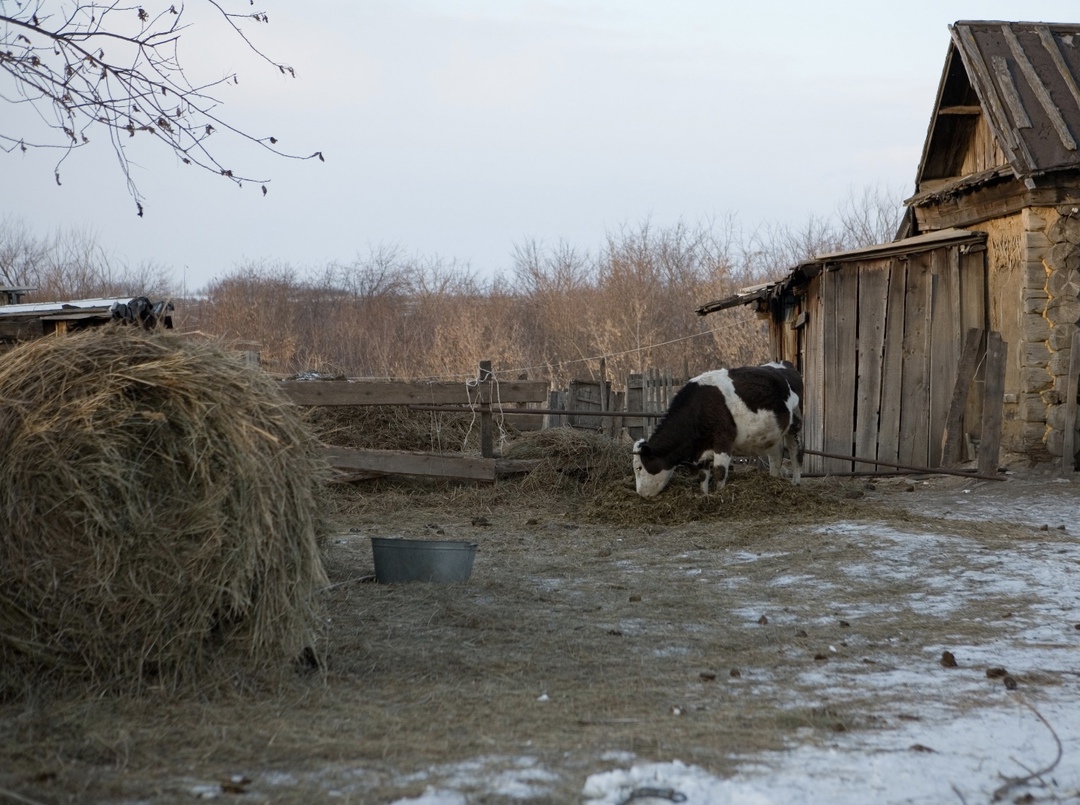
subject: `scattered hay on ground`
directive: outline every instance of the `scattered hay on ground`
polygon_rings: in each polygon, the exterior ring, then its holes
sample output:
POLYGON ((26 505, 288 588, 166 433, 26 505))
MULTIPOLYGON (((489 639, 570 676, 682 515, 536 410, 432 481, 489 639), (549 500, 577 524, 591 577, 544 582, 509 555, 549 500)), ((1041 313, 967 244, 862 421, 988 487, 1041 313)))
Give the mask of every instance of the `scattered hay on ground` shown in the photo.
POLYGON ((229 658, 229 674, 296 657, 315 640, 314 592, 326 581, 317 545, 324 526, 316 497, 321 469, 312 436, 268 376, 216 346, 173 335, 112 327, 33 341, 9 352, 0 363, 0 695, 15 694, 42 680, 80 681, 95 689, 134 690, 149 684, 172 688, 199 681, 216 659, 229 658))
POLYGON ((765 472, 752 470, 733 472, 723 489, 716 491, 714 474, 712 491, 707 497, 700 492, 700 477, 698 471, 678 471, 665 491, 654 498, 643 498, 636 493, 632 472, 628 467, 623 478, 610 481, 597 488, 586 504, 583 516, 590 521, 622 525, 645 523, 673 525, 701 520, 743 520, 778 518, 801 522, 836 517, 853 517, 857 507, 853 501, 862 495, 856 486, 833 481, 825 482, 804 481, 797 487, 789 479, 770 476, 765 472))

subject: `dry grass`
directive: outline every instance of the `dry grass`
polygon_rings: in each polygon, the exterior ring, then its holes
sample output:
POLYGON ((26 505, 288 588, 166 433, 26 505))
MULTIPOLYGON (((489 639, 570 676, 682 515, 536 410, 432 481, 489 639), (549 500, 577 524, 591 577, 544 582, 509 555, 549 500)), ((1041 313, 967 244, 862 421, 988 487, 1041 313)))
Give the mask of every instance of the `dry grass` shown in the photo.
POLYGON ((320 472, 311 436, 267 376, 211 344, 133 329, 109 327, 72 336, 38 339, 4 355, 0 371, 0 694, 21 695, 26 687, 53 681, 119 691, 207 682, 211 667, 216 678, 283 662, 316 643, 312 593, 325 582, 316 540, 325 528, 316 499, 320 472))
POLYGON ((314 406, 303 411, 305 420, 316 436, 327 444, 358 449, 383 449, 443 453, 454 453, 480 450, 479 420, 470 415, 453 413, 412 411, 405 406, 314 406))

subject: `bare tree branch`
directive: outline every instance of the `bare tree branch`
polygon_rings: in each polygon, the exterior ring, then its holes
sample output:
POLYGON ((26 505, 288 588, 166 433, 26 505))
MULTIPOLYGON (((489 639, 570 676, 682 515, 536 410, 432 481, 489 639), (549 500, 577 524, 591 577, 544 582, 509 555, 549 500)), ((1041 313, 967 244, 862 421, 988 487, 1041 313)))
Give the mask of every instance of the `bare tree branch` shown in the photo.
MULTIPOLYGON (((86 145, 95 131, 106 132, 140 217, 144 200, 132 176, 127 144, 138 135, 148 135, 165 145, 183 162, 227 178, 241 186, 245 181, 259 183, 266 194, 266 179, 257 179, 220 162, 210 138, 216 131, 226 131, 286 159, 324 159, 320 151, 303 157, 278 149, 275 136, 257 137, 230 123, 217 113, 222 102, 209 93, 221 85, 239 82, 235 73, 205 84, 190 83, 177 46, 190 35, 191 26, 184 22, 185 6, 161 3, 153 15, 144 6, 119 3, 0 0, 0 72, 9 75, 14 91, 6 93, 0 84, 0 101, 31 106, 55 137, 45 141, 30 141, 0 124, 0 150, 57 149, 62 151, 54 170, 55 181, 60 184, 60 167, 73 151, 86 145)), ((217 0, 207 0, 248 49, 285 75, 296 77, 292 67, 273 60, 256 48, 241 27, 240 22, 269 23, 266 12, 234 13, 217 0)))

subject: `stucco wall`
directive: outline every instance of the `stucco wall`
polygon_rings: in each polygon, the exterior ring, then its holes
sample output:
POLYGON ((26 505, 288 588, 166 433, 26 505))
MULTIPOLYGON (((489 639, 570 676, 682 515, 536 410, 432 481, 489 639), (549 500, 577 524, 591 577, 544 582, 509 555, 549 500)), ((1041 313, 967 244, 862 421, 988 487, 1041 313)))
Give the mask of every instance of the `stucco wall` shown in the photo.
MULTIPOLYGON (((1025 289, 1034 282, 1045 286, 1045 277, 1030 277, 1031 267, 1026 259, 1027 241, 1023 212, 1011 216, 982 223, 971 228, 987 232, 987 269, 988 313, 990 329, 1000 332, 1008 348, 1005 382, 1005 402, 1003 416, 1002 450, 1014 452, 1025 452, 1032 444, 1041 443, 1043 428, 1025 430, 1026 422, 1021 415, 1021 352, 1027 325, 1021 303, 1025 289)), ((1037 271, 1045 273, 1040 263, 1037 271)))

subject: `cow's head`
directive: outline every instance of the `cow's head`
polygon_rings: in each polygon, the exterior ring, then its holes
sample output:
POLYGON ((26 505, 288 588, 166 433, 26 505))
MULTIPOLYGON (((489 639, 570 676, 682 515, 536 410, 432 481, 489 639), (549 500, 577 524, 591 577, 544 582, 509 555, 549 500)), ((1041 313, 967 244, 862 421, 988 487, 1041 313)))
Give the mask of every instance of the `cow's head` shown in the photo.
POLYGON ((635 479, 636 491, 640 496, 648 498, 658 495, 668 484, 674 472, 674 468, 665 469, 655 457, 644 439, 638 439, 633 448, 633 468, 635 479))

